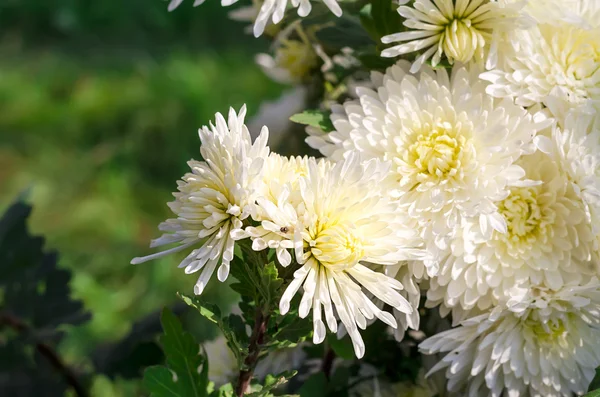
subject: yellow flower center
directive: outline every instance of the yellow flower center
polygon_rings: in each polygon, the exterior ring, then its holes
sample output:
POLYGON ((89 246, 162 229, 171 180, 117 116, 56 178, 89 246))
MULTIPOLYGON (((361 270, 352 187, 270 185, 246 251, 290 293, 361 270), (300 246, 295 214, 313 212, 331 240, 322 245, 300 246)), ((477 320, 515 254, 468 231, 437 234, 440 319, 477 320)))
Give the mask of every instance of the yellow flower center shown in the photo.
POLYGON ((408 163, 414 165, 419 172, 418 181, 422 182, 427 179, 445 179, 456 175, 465 157, 463 149, 465 147, 467 140, 464 135, 460 133, 459 128, 456 128, 449 123, 441 123, 429 128, 424 128, 427 132, 418 134, 408 150, 408 163))
POLYGON ((512 238, 525 238, 530 235, 535 233, 539 227, 542 220, 542 212, 536 200, 536 194, 532 188, 520 188, 512 190, 510 196, 500 204, 499 209, 500 213, 503 214, 507 222, 508 235, 512 238))
POLYGON ((276 64, 288 71, 292 79, 296 81, 302 81, 317 64, 317 56, 309 42, 293 40, 283 40, 275 53, 275 60, 276 64))
POLYGON ((539 343, 550 344, 556 344, 559 339, 564 336, 566 332, 566 328, 564 322, 560 319, 556 321, 550 321, 542 324, 539 320, 528 318, 524 323, 539 343))
POLYGON ((528 247, 531 248, 547 238, 548 231, 548 227, 553 224, 555 215, 551 209, 547 208, 540 202, 539 187, 512 188, 510 195, 499 204, 498 209, 501 215, 505 218, 507 225, 507 233, 504 234, 496 232, 494 234, 494 239, 504 244, 506 249, 506 253, 513 256, 520 256, 529 251, 528 247))
MULTIPOLYGON (((581 98, 600 97, 600 85, 594 76, 600 69, 600 29, 586 30, 565 24, 560 27, 545 25, 540 26, 540 30, 555 59, 559 63, 564 74, 564 78, 554 82, 560 86, 567 87, 581 98)), ((553 71, 549 71, 551 76, 556 73, 553 71)))
POLYGON ((314 226, 309 228, 305 237, 305 252, 312 256, 321 264, 333 270, 342 270, 350 268, 356 265, 360 259, 364 258, 364 250, 362 241, 351 226, 334 222, 317 222, 314 226))

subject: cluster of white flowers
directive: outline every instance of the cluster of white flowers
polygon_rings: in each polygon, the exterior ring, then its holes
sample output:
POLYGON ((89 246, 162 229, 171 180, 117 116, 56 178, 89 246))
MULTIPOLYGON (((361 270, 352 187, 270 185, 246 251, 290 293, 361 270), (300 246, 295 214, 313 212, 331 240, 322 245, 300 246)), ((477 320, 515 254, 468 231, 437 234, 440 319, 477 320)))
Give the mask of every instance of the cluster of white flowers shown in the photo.
POLYGON ((407 43, 385 50, 382 55, 393 56, 431 47, 412 63, 400 60, 383 74, 373 72, 369 83, 356 89, 356 98, 332 109, 334 131, 326 133, 310 127, 307 142, 334 162, 358 155, 362 161, 392 161, 385 190, 398 200, 398 211, 407 214, 423 240, 429 257, 409 275, 416 281, 427 279, 426 306, 452 316, 455 328, 432 337, 420 345, 423 354, 450 352, 432 371, 447 367, 448 390, 459 395, 566 396, 585 393, 600 362, 600 288, 599 273, 600 135, 598 116, 600 89, 600 1, 567 1, 509 2, 417 0, 411 5, 398 8, 408 30, 382 38, 384 42, 403 41, 407 43), (443 57, 454 66, 450 72, 423 64, 431 55, 434 67, 443 57))
MULTIPOLYGON (((370 80, 358 85, 353 99, 331 107, 332 131, 308 127, 307 144, 320 151, 325 158, 285 157, 268 151, 266 126, 253 144, 244 123, 245 109, 230 112, 228 122, 218 113, 215 124, 200 130, 202 161, 191 161, 171 207, 176 216, 160 225, 165 234, 151 245, 178 243, 178 247, 132 261, 136 263, 178 250, 193 249, 180 265, 188 273, 201 271, 195 290, 200 295, 217 266, 219 280, 226 280, 237 240, 250 239, 253 250, 273 249, 281 267, 297 266, 280 300, 280 313, 288 313, 292 298, 302 289, 299 316, 312 315, 314 344, 324 341, 326 330, 350 334, 357 358, 366 351, 359 331, 377 318, 394 328, 399 341, 407 328, 418 329, 420 297, 426 296, 425 306, 452 315, 454 328, 426 339, 419 347, 424 354, 447 353, 431 371, 445 368, 449 392, 472 396, 568 396, 586 392, 600 360, 600 0, 400 0, 398 12, 403 19, 403 31, 382 37, 383 44, 397 43, 382 51, 384 57, 406 56, 382 73, 373 71, 370 80)), ((259 62, 279 80, 299 83, 308 70, 318 66, 318 51, 298 25, 294 25, 299 41, 282 39, 277 57, 260 56, 259 62)), ((256 13, 254 34, 261 35, 270 17, 275 24, 282 20, 288 0, 264 0, 256 13)), ((291 0, 302 17, 312 9, 308 0, 291 0)), ((336 16, 343 12, 335 0, 323 0, 336 16)))
POLYGON ((333 332, 338 331, 338 318, 352 339, 356 355, 362 357, 365 348, 358 328, 365 329, 369 321, 377 318, 395 328, 397 324, 394 316, 380 308, 384 302, 400 313, 413 314, 413 307, 402 294, 403 284, 386 273, 386 269, 406 260, 422 259, 421 241, 415 230, 410 228, 407 213, 399 210, 396 200, 385 192, 383 181, 388 178, 390 163, 377 160, 362 162, 357 155, 338 162, 305 157, 288 158, 270 152, 266 144, 268 132, 266 126, 253 144, 244 123, 245 107, 237 114, 231 109, 227 122, 221 114, 216 114, 216 123, 199 131, 203 161, 190 161, 191 172, 185 175, 170 207, 176 216, 159 225, 165 235, 153 241, 152 246, 179 243, 175 248, 131 261, 135 264, 177 251, 192 249, 179 266, 185 268, 186 273, 201 272, 194 289, 196 294, 201 294, 216 268, 218 279, 223 282, 228 276, 236 241, 250 239, 253 250, 275 249, 279 265, 286 267, 292 263, 292 255, 299 266, 281 299, 280 310, 283 315, 289 311, 291 300, 302 286, 303 293, 298 314, 304 318, 312 311, 314 330, 313 342, 320 343, 325 339, 326 326, 333 332))

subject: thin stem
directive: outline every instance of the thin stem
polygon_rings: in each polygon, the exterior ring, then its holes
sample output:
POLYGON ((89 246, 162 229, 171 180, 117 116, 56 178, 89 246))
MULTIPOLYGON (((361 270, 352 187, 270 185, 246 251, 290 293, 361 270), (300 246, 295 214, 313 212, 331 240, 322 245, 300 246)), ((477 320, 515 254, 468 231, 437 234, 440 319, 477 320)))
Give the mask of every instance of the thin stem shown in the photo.
POLYGON ((321 370, 329 381, 330 378, 334 360, 336 356, 336 355, 333 349, 329 346, 327 346, 326 349, 321 366, 321 370))
POLYGON ((236 387, 236 394, 238 397, 242 397, 247 389, 253 376, 254 370, 257 364, 266 333, 269 317, 269 315, 264 315, 261 308, 257 306, 254 327, 250 337, 249 346, 249 353, 244 362, 246 369, 240 370, 238 380, 236 387))
MULTIPOLYGON (((87 397, 88 395, 86 390, 80 383, 74 373, 63 362, 59 355, 48 345, 42 342, 38 342, 34 345, 38 351, 64 378, 68 385, 72 387, 78 397, 87 397)), ((0 313, 0 326, 6 325, 21 333, 26 333, 30 331, 28 325, 18 318, 8 313, 0 313)))

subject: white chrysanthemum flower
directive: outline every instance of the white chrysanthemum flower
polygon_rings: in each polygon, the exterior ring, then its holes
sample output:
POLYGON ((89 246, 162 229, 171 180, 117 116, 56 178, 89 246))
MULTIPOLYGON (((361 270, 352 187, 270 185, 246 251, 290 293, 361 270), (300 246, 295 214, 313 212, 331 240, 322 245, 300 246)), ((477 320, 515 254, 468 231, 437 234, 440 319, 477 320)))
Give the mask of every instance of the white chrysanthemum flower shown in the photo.
POLYGON ((216 113, 216 123, 209 128, 205 126, 199 130, 201 145, 200 151, 204 161, 192 160, 188 163, 191 169, 178 183, 179 192, 174 193, 175 201, 169 203, 169 207, 177 217, 161 223, 158 228, 166 233, 161 237, 152 241, 151 248, 175 243, 179 245, 165 251, 132 260, 131 264, 138 264, 165 255, 199 245, 179 265, 187 274, 202 271, 194 289, 195 294, 201 294, 215 269, 219 266, 217 274, 219 280, 223 281, 228 277, 231 260, 234 256, 234 240, 247 236, 243 229, 243 220, 248 217, 254 201, 256 186, 260 181, 260 172, 269 153, 267 145, 268 131, 264 126, 258 139, 253 144, 244 122, 247 107, 243 106, 238 114, 231 108, 227 122, 220 113, 216 113))
POLYGON ((499 307, 491 313, 478 316, 463 322, 459 327, 435 335, 420 344, 421 351, 427 354, 449 352, 429 373, 445 368, 449 391, 467 396, 499 396, 566 397, 585 393, 600 363, 600 282, 595 278, 583 286, 569 285, 558 291, 551 291, 541 288, 525 289, 515 293, 515 297, 504 307, 499 307))
MULTIPOLYGON (((501 58, 496 69, 482 74, 482 78, 492 83, 488 88, 489 93, 497 97, 508 97, 515 98, 516 103, 523 106, 530 106, 540 102, 548 106, 548 97, 554 96, 567 101, 576 107, 589 100, 600 100, 600 22, 596 21, 596 27, 581 19, 578 24, 576 18, 567 18, 569 22, 563 20, 541 23, 528 31, 512 33, 501 50, 501 58)), ((586 2, 585 13, 595 12, 600 19, 600 1, 586 2)), ((566 8, 564 15, 572 15, 566 8)))
POLYGON ((275 56, 264 53, 258 54, 255 58, 256 63, 260 66, 264 73, 272 79, 277 82, 285 84, 297 84, 303 82, 307 77, 311 71, 317 67, 319 59, 313 45, 307 36, 299 22, 290 25, 284 30, 279 33, 273 44, 275 56), (289 38, 294 32, 298 38, 289 38))
POLYGON ((488 56, 488 65, 494 65, 496 48, 501 34, 511 30, 527 27, 526 19, 520 13, 523 3, 511 3, 504 0, 416 0, 412 6, 400 6, 397 12, 405 19, 404 24, 409 30, 382 37, 382 43, 402 42, 381 52, 382 57, 393 57, 417 51, 424 50, 411 67, 411 72, 417 72, 430 57, 433 67, 439 64, 444 55, 450 64, 457 62, 467 63, 473 60, 481 65, 488 56))
POLYGON ((398 323, 398 327, 394 331, 394 336, 397 341, 402 341, 408 328, 415 330, 419 330, 420 322, 420 318, 418 310, 421 298, 421 290, 418 283, 427 277, 426 267, 423 261, 407 261, 407 262, 392 266, 386 267, 386 274, 396 279, 401 282, 404 288, 400 293, 410 304, 413 308, 413 312, 409 314, 403 313, 394 309, 394 315, 398 323))
POLYGON ((442 262, 437 276, 431 279, 427 294, 429 307, 441 302, 448 308, 454 308, 454 321, 460 321, 469 309, 484 310, 508 299, 507 295, 514 285, 533 286, 545 286, 557 290, 569 283, 583 281, 596 271, 592 261, 595 241, 580 193, 561 168, 559 156, 551 156, 538 152, 532 155, 522 157, 519 163, 525 170, 528 179, 542 183, 512 187, 508 196, 498 203, 499 212, 507 224, 506 233, 494 232, 491 239, 481 235, 477 220, 465 220, 455 240, 451 245, 451 252, 442 262))
MULTIPOLYGON (((273 24, 277 24, 282 21, 289 3, 292 7, 297 8, 297 12, 300 17, 305 17, 311 12, 312 6, 309 0, 292 0, 288 2, 288 0, 264 0, 256 17, 253 30, 255 37, 259 37, 264 31, 270 20, 273 24)), ((335 16, 340 17, 342 14, 342 10, 337 0, 323 0, 323 2, 335 16)), ((171 11, 177 8, 184 0, 171 0, 168 9, 171 11)), ((221 0, 221 6, 229 6, 236 3, 239 0, 221 0)), ((195 0, 194 7, 202 4, 206 0, 195 0)))
POLYGON ((325 162, 318 163, 313 159, 309 159, 307 176, 300 179, 301 204, 298 209, 298 222, 294 231, 295 258, 302 266, 294 274, 294 279, 287 287, 280 301, 280 310, 283 315, 289 311, 291 300, 300 288, 304 290, 299 309, 299 316, 306 317, 312 308, 314 332, 313 343, 319 343, 324 340, 326 331, 322 316, 324 310, 327 325, 333 333, 338 329, 334 308, 352 340, 357 357, 363 357, 365 346, 357 328, 365 329, 367 321, 376 317, 393 327, 397 325, 392 315, 379 309, 366 294, 370 293, 376 298, 405 313, 412 313, 412 307, 399 292, 404 287, 397 280, 370 269, 368 264, 385 265, 395 265, 400 260, 418 258, 423 252, 415 248, 419 244, 415 234, 403 224, 396 205, 381 193, 381 182, 389 169, 377 160, 361 164, 357 156, 351 156, 331 167, 325 162))
MULTIPOLYGON (((546 23, 551 24, 555 24, 560 21, 588 27, 600 27, 600 7, 598 7, 597 0, 532 0, 525 3, 524 12, 534 18, 536 22, 542 24, 546 23)), ((513 2, 518 2, 522 0, 509 0, 513 2)))
POLYGON ((299 179, 308 174, 308 157, 285 157, 272 152, 266 160, 263 175, 263 182, 257 190, 256 204, 253 209, 252 218, 261 224, 255 227, 251 226, 246 228, 246 232, 252 240, 252 248, 257 252, 268 248, 275 249, 279 263, 283 266, 288 266, 292 259, 289 250, 294 248, 294 236, 298 222, 297 209, 302 201, 299 185, 299 179))
POLYGON ((600 125, 594 124, 594 115, 572 109, 565 117, 561 124, 556 126, 552 134, 553 141, 544 137, 539 137, 540 143, 543 138, 543 151, 553 153, 561 158, 561 165, 570 181, 574 183, 576 189, 587 207, 588 221, 592 226, 595 235, 600 233, 600 125))
MULTIPOLYGON (((446 249, 447 240, 465 216, 476 218, 485 235, 489 237, 493 231, 506 232, 506 223, 499 213, 495 203, 507 196, 510 186, 520 183, 525 171, 514 163, 522 154, 534 151, 532 140, 538 131, 550 124, 543 114, 532 115, 508 100, 497 101, 485 93, 485 83, 479 79, 477 71, 455 66, 450 77, 444 69, 436 70, 427 67, 418 75, 408 74, 408 62, 403 61, 388 69, 385 75, 373 73, 372 78, 375 90, 360 86, 357 90, 359 99, 333 108, 331 119, 336 130, 327 134, 310 129, 307 142, 333 160, 338 160, 352 152, 358 152, 364 160, 375 158, 392 161, 393 167, 385 187, 392 194, 399 197, 401 205, 408 208, 409 215, 419 223, 429 252, 446 249)), ((430 272, 435 274, 436 260, 427 264, 430 272)))

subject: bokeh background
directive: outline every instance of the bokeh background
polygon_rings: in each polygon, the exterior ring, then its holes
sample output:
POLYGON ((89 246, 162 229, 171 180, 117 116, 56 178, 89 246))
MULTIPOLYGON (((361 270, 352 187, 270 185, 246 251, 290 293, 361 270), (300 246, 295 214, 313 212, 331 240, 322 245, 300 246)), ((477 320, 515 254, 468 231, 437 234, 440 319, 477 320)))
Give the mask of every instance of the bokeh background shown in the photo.
MULTIPOLYGON (((136 266, 128 264, 132 257, 149 254, 148 241, 158 235, 157 224, 170 215, 165 203, 170 200, 176 181, 186 170, 186 160, 200 155, 196 129, 213 118, 215 112, 247 104, 250 117, 258 111, 261 102, 279 97, 283 87, 269 80, 253 62, 254 53, 267 49, 269 43, 244 33, 245 24, 227 19, 228 10, 214 0, 194 9, 190 0, 169 14, 166 0, 5 0, 0 3, 0 207, 3 211, 18 195, 24 193, 34 208, 29 224, 33 233, 46 235, 47 247, 60 252, 60 266, 71 269, 73 297, 82 300, 93 317, 87 324, 68 329, 58 349, 72 367, 85 368, 105 348, 127 336, 134 322, 158 316, 158 308, 176 302, 175 291, 191 289, 196 279, 176 270, 177 257, 170 257, 136 266)), ((127 396, 140 394, 138 381, 100 375, 93 379, 92 396, 127 396)), ((227 306, 234 299, 229 289, 218 283, 210 283, 206 299, 227 306)), ((191 325, 199 340, 215 337, 216 331, 201 321, 191 325)))

